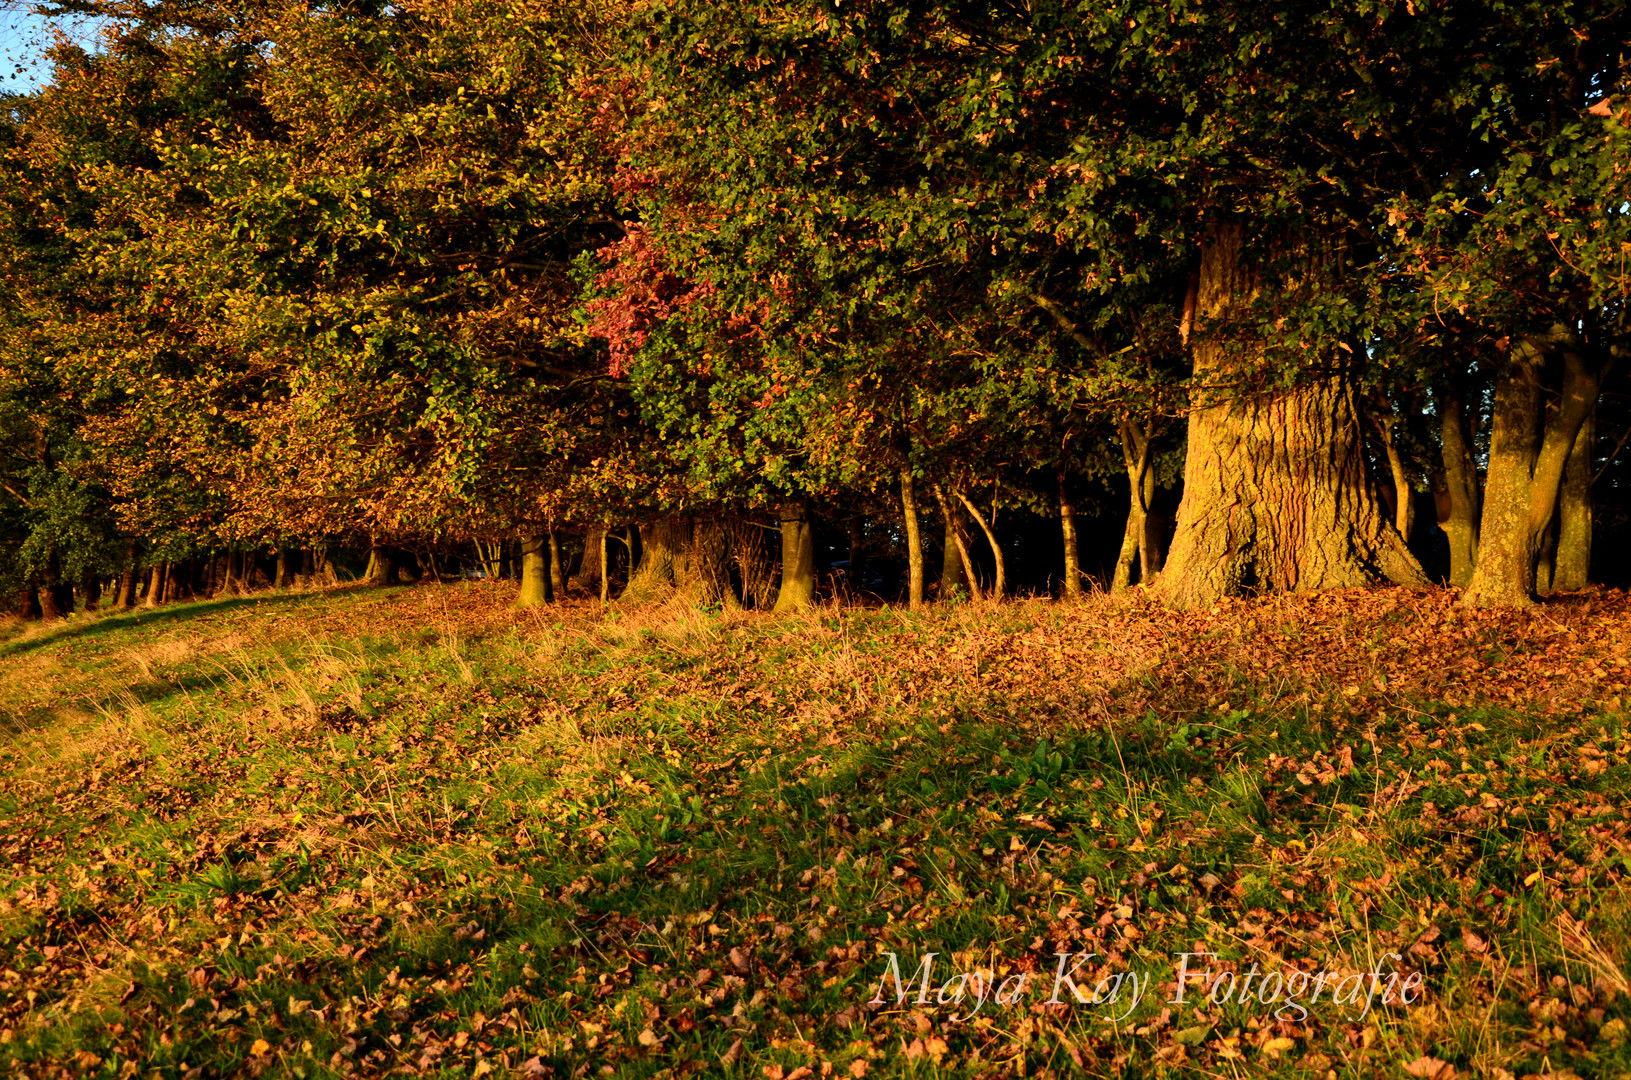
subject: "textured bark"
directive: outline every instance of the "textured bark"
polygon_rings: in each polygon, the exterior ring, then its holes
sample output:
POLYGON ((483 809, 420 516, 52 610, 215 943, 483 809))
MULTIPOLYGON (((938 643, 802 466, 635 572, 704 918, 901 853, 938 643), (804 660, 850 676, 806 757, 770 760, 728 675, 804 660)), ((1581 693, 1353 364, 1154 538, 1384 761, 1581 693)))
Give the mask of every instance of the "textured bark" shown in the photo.
POLYGON ((292 574, 288 549, 281 546, 277 549, 276 558, 276 566, 273 583, 273 588, 281 590, 287 588, 292 584, 292 574))
POLYGON ((1578 434, 1597 397, 1599 373, 1573 345, 1566 328, 1557 327, 1549 341, 1531 338, 1520 343, 1496 381, 1488 475, 1480 533, 1479 561, 1461 602, 1469 607, 1524 607, 1532 603, 1537 570, 1546 532, 1551 525, 1565 468, 1578 434), (1559 403, 1549 410, 1544 408, 1543 381, 1547 348, 1561 345, 1562 385, 1559 403))
POLYGON ((784 508, 781 523, 781 578, 774 610, 779 613, 802 610, 813 606, 815 594, 813 530, 806 511, 802 506, 784 508))
POLYGON ((23 586, 18 595, 16 611, 18 619, 26 620, 32 620, 41 618, 43 614, 37 584, 31 581, 23 586))
POLYGON ((983 600, 979 579, 971 557, 956 505, 947 499, 941 486, 936 483, 934 491, 948 526, 948 543, 956 554, 959 568, 972 600, 977 603, 983 600))
POLYGON ((546 602, 546 580, 547 568, 544 554, 547 541, 543 536, 532 536, 521 539, 522 550, 520 586, 516 606, 522 608, 537 606, 546 602))
POLYGON ((1592 487, 1594 450, 1596 441, 1595 403, 1581 424, 1565 467, 1558 516, 1559 530, 1551 588, 1562 591, 1580 590, 1588 586, 1592 545, 1593 513, 1592 487))
POLYGON ((964 568, 964 561, 959 549, 959 539, 954 521, 949 518, 945 520, 942 553, 942 562, 939 586, 941 599, 947 599, 957 587, 961 586, 966 589, 968 581, 964 568))
POLYGON ((162 564, 153 564, 149 572, 149 580, 143 600, 142 607, 151 609, 159 606, 162 594, 164 578, 164 568, 162 564))
POLYGON ((1448 538, 1451 558, 1450 585, 1463 589, 1470 583, 1478 557, 1480 505, 1481 500, 1471 438, 1459 393, 1455 388, 1445 388, 1438 396, 1446 501, 1445 511, 1439 523, 1448 538))
POLYGON ((1394 494, 1394 525, 1401 538, 1408 544, 1414 531, 1414 495, 1403 456, 1398 448, 1393 435, 1397 422, 1397 417, 1389 416, 1380 419, 1378 425, 1381 431, 1394 494))
POLYGON ((974 503, 960 491, 954 491, 956 497, 968 510, 986 537, 995 563, 995 579, 989 594, 990 598, 999 601, 1006 596, 1006 580, 1005 559, 992 527, 974 503))
POLYGON ((1082 593, 1082 578, 1079 559, 1079 549, 1074 504, 1068 492, 1066 468, 1062 464, 1057 467, 1056 474, 1064 560, 1064 594, 1067 599, 1078 599, 1082 593))
POLYGON ((376 540, 371 544, 370 559, 365 576, 366 582, 370 585, 382 587, 395 585, 399 583, 397 564, 391 547, 376 540))
POLYGON ((909 607, 913 610, 922 609, 924 602, 924 569, 919 517, 915 494, 915 482, 910 470, 903 470, 900 475, 901 493, 908 561, 908 589, 909 607))
POLYGON ((682 593, 699 605, 717 605, 734 609, 742 606, 730 577, 730 566, 733 558, 732 541, 736 532, 721 521, 684 519, 684 543, 675 562, 676 583, 682 593))
POLYGON ((621 600, 628 603, 644 603, 666 598, 677 587, 676 561, 682 558, 683 550, 689 539, 686 523, 679 518, 664 518, 648 525, 640 532, 642 543, 638 564, 631 574, 621 600))
POLYGON ((608 542, 609 530, 602 529, 599 535, 598 558, 600 568, 599 581, 599 598, 603 607, 610 603, 610 587, 609 574, 606 570, 609 560, 608 542))
MULTIPOLYGON (((1225 596, 1257 592, 1309 591, 1380 583, 1427 584, 1419 566, 1381 509, 1365 469, 1356 399, 1349 371, 1334 359, 1330 371, 1296 387, 1199 397, 1191 407, 1183 497, 1168 563, 1153 586, 1156 596, 1169 606, 1185 609, 1209 606, 1225 596)), ((1203 245, 1197 304, 1196 384, 1237 386, 1261 357, 1263 345, 1226 325, 1244 314, 1256 290, 1255 269, 1241 259, 1242 232, 1236 227, 1215 227, 1203 245)))
POLYGON ((573 586, 589 591, 598 591, 598 584, 601 577, 602 560, 605 532, 605 528, 597 528, 589 531, 585 538, 583 555, 575 572, 570 580, 573 586))

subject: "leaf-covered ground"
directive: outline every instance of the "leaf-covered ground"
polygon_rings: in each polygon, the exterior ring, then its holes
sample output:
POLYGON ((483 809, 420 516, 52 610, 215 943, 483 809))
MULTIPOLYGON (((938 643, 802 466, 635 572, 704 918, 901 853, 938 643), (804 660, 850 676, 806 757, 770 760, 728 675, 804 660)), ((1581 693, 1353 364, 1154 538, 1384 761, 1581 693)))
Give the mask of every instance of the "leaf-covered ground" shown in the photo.
POLYGON ((228 600, 9 631, 0 653, 0 1074, 23 1076, 739 1075, 744 1077, 1142 1075, 1625 1076, 1631 1067, 1625 945, 1631 934, 1625 713, 1631 607, 1623 593, 1580 594, 1523 615, 1460 612, 1449 593, 1394 590, 1245 603, 1185 616, 1102 598, 1074 607, 1034 601, 992 610, 828 610, 800 619, 572 604, 517 614, 501 584, 228 600), (1305 1019, 1273 1000, 1206 1000, 1227 970, 1235 980, 1330 976, 1305 1019), (1332 1004, 1332 990, 1373 969, 1421 979, 1415 1003, 1332 1004), (1087 994, 1128 973, 1115 1001, 1049 1003, 1063 951, 1087 994), (925 1000, 884 982, 892 952, 905 982, 935 953, 925 1000), (1177 955, 1188 952, 1199 978, 1175 1004, 1177 955), (1012 1001, 976 999, 1003 985, 1012 1001))

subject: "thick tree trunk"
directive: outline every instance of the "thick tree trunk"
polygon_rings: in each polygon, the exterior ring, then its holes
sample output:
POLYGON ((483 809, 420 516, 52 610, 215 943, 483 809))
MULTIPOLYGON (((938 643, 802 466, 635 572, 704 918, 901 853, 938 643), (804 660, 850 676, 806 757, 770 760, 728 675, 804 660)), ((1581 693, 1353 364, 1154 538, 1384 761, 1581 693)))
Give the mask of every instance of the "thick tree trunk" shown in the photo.
POLYGON ((273 584, 274 588, 280 590, 287 588, 291 583, 291 574, 289 554, 288 549, 280 545, 276 554, 276 565, 273 584))
POLYGON ((924 604, 924 568, 919 516, 915 494, 914 479, 909 469, 900 473, 901 493, 908 561, 908 589, 909 609, 920 610, 924 604))
POLYGON ((1554 563, 1552 588, 1561 591, 1585 589, 1589 583, 1593 521, 1592 483, 1596 434, 1595 403, 1582 422, 1565 467, 1559 506, 1559 532, 1554 563))
POLYGON ((138 566, 137 562, 139 550, 138 540, 131 540, 128 544, 126 557, 119 581, 118 591, 115 602, 116 607, 127 610, 133 606, 135 601, 136 577, 138 566))
POLYGON ((99 607, 102 590, 101 580, 99 575, 93 571, 86 571, 81 577, 79 590, 83 598, 83 609, 88 612, 95 610, 99 607))
POLYGON ((773 611, 781 613, 803 610, 813 606, 815 598, 814 552, 813 531, 806 509, 801 505, 784 507, 781 519, 781 578, 773 611))
POLYGON ((1060 464, 1056 471, 1061 529, 1064 558, 1064 595, 1067 600, 1077 600, 1082 594, 1082 576, 1080 566, 1075 506, 1067 487, 1067 474, 1064 465, 1060 464))
POLYGON ((954 490, 955 496, 967 509, 976 522, 987 539, 995 564, 995 579, 988 594, 991 599, 999 602, 1006 596, 1006 575, 1004 555, 991 526, 975 504, 959 490, 954 490))
POLYGON ((364 579, 369 585, 381 587, 398 585, 398 580, 396 561, 390 546, 376 540, 371 542, 369 563, 364 579))
POLYGON ((556 529, 551 528, 548 533, 549 561, 549 575, 552 595, 552 599, 556 601, 564 600, 566 593, 566 579, 563 569, 562 554, 556 529))
POLYGON ((36 582, 30 581, 23 586, 18 595, 17 604, 17 617, 25 621, 39 619, 43 615, 38 588, 36 582))
POLYGON ((640 549, 638 562, 628 577, 627 585, 620 602, 644 603, 668 598, 680 583, 676 572, 676 563, 681 559, 689 538, 688 522, 681 518, 662 518, 640 530, 640 549))
POLYGON ((538 606, 547 602, 547 567, 545 557, 546 537, 534 535, 522 538, 521 545, 522 550, 520 584, 516 606, 522 608, 538 606))
POLYGON ((948 524, 948 544, 956 554, 962 579, 967 586, 971 598, 976 604, 984 600, 977 571, 971 557, 962 523, 959 519, 956 504, 947 498, 942 487, 935 483, 934 492, 944 517, 948 524))
POLYGON ((1554 328, 1550 343, 1532 338, 1521 342, 1496 380, 1488 474, 1481 525, 1478 564, 1461 602, 1469 607, 1524 607, 1532 603, 1537 570, 1546 531, 1551 525, 1565 468, 1580 430, 1597 397, 1599 372, 1576 349, 1565 327, 1554 328), (1563 372, 1560 404, 1549 410, 1544 409, 1543 381, 1547 346, 1561 343, 1563 372))
POLYGON ((1439 393, 1438 402, 1445 481, 1446 507, 1440 526, 1448 538, 1451 558, 1449 585, 1464 589, 1471 581, 1478 556, 1478 533, 1481 503, 1476 464, 1473 455, 1473 444, 1458 389, 1446 388, 1439 393))
MULTIPOLYGON (((1427 581, 1406 545, 1382 512, 1365 469, 1352 376, 1341 361, 1332 360, 1332 370, 1299 386, 1255 392, 1221 393, 1196 400, 1191 406, 1183 497, 1168 563, 1152 588, 1168 606, 1185 609, 1209 606, 1225 596, 1255 592, 1287 592, 1358 586, 1386 581, 1423 586, 1427 581)), ((1250 324, 1249 306, 1257 289, 1254 269, 1241 259, 1243 233, 1238 227, 1213 227, 1203 245, 1197 304, 1201 333, 1195 349, 1195 381, 1198 386, 1238 386, 1262 358, 1263 344, 1231 331, 1228 323, 1250 324)))
POLYGON ((598 583, 602 575, 602 559, 606 531, 603 527, 589 530, 585 537, 583 555, 571 579, 571 584, 586 591, 598 591, 598 583))
POLYGON ((315 573, 314 556, 311 547, 301 547, 300 552, 300 560, 299 577, 303 583, 309 584, 315 573))
POLYGON ((166 568, 164 564, 153 564, 150 569, 149 581, 143 603, 144 608, 156 608, 161 604, 166 575, 166 568))

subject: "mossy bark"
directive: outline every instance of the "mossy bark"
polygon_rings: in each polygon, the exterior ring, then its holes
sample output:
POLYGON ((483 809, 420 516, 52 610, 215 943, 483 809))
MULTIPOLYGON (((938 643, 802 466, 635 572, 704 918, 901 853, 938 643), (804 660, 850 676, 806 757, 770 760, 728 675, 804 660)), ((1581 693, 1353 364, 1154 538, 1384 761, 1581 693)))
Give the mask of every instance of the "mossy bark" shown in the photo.
MULTIPOLYGON (((1188 609, 1210 606, 1226 596, 1259 592, 1307 591, 1381 583, 1427 584, 1421 569, 1379 505, 1365 468, 1354 383, 1344 359, 1334 357, 1301 385, 1257 391, 1217 392, 1197 398, 1191 406, 1183 498, 1167 565, 1153 584, 1154 595, 1169 607, 1188 609)), ((1203 243, 1196 313, 1201 333, 1195 347, 1195 382, 1200 386, 1238 387, 1262 363, 1264 346, 1250 335, 1250 307, 1257 290, 1257 270, 1242 257, 1243 233, 1238 227, 1213 227, 1203 243)))
POLYGON ((924 565, 919 516, 915 492, 915 480, 910 470, 902 470, 900 477, 901 493, 908 564, 908 603, 912 610, 922 609, 924 603, 924 565))
POLYGON ((1496 380, 1488 474, 1481 522, 1478 564, 1461 602, 1468 607, 1524 607, 1533 604, 1536 576, 1546 532, 1551 525, 1566 465, 1586 416, 1594 406, 1599 390, 1599 372, 1575 346, 1566 327, 1556 327, 1548 339, 1530 338, 1520 342, 1496 380), (1561 353, 1561 388, 1556 406, 1545 409, 1545 371, 1548 352, 1561 353))

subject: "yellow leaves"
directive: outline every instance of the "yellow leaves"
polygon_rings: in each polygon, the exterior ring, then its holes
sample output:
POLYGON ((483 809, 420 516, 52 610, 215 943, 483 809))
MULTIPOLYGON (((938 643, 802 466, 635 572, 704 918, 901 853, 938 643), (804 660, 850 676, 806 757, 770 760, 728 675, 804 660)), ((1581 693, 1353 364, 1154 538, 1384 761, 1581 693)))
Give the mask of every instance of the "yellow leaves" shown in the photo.
POLYGON ((1269 1040, 1263 1044, 1262 1050, 1267 1056, 1277 1057, 1295 1047, 1295 1040, 1285 1037, 1276 1037, 1269 1040))
POLYGON ((1442 1060, 1427 1055, 1417 1058, 1404 1066, 1405 1073, 1420 1080, 1455 1080, 1457 1072, 1453 1065, 1442 1060))
POLYGON ((268 1041, 263 1038, 257 1038, 252 1044, 250 1050, 251 1055, 257 1057, 266 1056, 270 1051, 271 1047, 268 1041))

